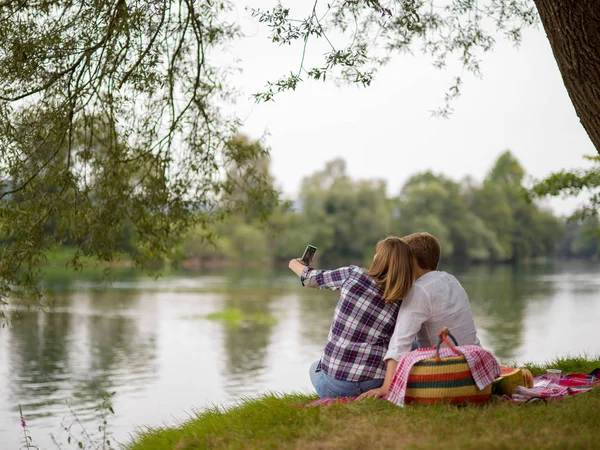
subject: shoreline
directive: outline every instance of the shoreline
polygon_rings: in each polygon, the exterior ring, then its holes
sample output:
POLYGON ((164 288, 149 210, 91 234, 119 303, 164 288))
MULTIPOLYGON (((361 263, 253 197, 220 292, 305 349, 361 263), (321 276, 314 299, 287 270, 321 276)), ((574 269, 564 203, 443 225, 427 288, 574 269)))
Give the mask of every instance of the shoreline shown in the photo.
MULTIPOLYGON (((600 437, 600 386, 591 391, 558 402, 524 405, 497 402, 461 407, 446 405, 397 407, 391 403, 379 400, 306 408, 294 408, 315 399, 316 395, 294 393, 265 395, 256 399, 244 400, 237 405, 227 408, 218 406, 199 412, 196 416, 175 427, 142 428, 135 433, 133 439, 126 447, 131 450, 166 449, 180 450, 204 448, 356 448, 456 448, 479 449, 485 446, 492 448, 564 448, 596 448, 600 437)), ((520 366, 530 369, 534 375, 540 375, 548 368, 559 368, 565 373, 589 373, 600 366, 600 355, 593 357, 574 357, 558 358, 544 365, 527 364, 520 366)))

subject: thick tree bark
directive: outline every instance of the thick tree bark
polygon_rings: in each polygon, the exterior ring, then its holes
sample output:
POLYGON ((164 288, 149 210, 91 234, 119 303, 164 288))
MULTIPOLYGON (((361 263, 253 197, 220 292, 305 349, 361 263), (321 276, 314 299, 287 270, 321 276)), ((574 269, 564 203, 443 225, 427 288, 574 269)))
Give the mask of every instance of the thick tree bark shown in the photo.
POLYGON ((536 5, 565 85, 579 119, 597 150, 600 154, 600 0, 534 0, 536 5))

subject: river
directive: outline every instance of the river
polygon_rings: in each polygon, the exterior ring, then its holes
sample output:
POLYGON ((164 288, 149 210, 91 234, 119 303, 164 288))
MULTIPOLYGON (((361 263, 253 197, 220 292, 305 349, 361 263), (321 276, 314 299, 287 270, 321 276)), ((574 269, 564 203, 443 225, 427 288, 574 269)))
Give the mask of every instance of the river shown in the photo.
MULTIPOLYGON (((231 405, 243 398, 269 392, 311 391, 307 370, 323 348, 337 296, 335 292, 302 288, 297 278, 284 271, 239 269, 207 273, 175 273, 156 279, 131 272, 119 272, 109 285, 98 274, 62 272, 47 276, 56 304, 52 310, 23 312, 21 319, 0 330, 0 449, 19 449, 24 443, 18 408, 22 407, 34 443, 41 449, 56 448, 51 436, 65 448, 76 448, 67 444, 69 426, 74 437, 83 436, 76 417, 93 439, 97 439, 100 412, 95 409, 104 391, 115 393, 112 400, 115 415, 109 414, 107 427, 117 442, 126 443, 136 428, 176 423, 212 405, 231 405), (208 319, 207 315, 225 312, 229 320, 208 319)), ((469 294, 481 343, 504 362, 544 362, 560 356, 600 353, 597 331, 600 320, 600 264, 576 262, 514 268, 506 266, 479 266, 453 271, 469 294)))

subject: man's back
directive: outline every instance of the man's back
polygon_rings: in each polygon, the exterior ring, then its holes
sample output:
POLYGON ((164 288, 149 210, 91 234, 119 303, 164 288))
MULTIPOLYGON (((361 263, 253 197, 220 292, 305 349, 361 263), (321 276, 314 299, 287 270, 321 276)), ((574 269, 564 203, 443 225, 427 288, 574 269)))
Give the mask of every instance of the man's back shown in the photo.
POLYGON ((467 294, 455 277, 443 271, 431 271, 417 279, 408 295, 403 301, 399 311, 396 327, 385 359, 391 358, 397 360, 404 353, 410 351, 412 342, 416 334, 421 347, 431 347, 437 343, 437 337, 441 327, 448 327, 460 345, 480 345, 477 334, 467 294))
POLYGON ((442 271, 432 271, 416 280, 415 285, 424 290, 431 302, 432 314, 429 320, 425 322, 417 336, 422 347, 432 346, 436 344, 438 335, 441 327, 447 326, 460 345, 479 345, 479 343, 467 293, 457 279, 452 275, 442 271))

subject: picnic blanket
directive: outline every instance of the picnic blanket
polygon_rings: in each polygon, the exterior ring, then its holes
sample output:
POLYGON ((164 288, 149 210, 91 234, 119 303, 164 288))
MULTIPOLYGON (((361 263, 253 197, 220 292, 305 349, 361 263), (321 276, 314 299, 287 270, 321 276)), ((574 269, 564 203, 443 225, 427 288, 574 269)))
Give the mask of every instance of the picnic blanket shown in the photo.
MULTIPOLYGON (((534 377, 534 389, 535 395, 529 397, 525 400, 514 400, 509 396, 503 396, 502 399, 515 403, 523 403, 533 398, 540 398, 544 400, 553 400, 557 401, 589 391, 595 386, 600 385, 600 367, 588 374, 576 373, 562 376, 559 383, 559 387, 553 389, 543 385, 547 379, 545 375, 534 377)), ((303 405, 297 405, 296 408, 302 408, 320 406, 334 404, 343 404, 356 401, 357 397, 344 397, 336 399, 330 398, 320 398, 303 405)))
POLYGON ((600 369, 596 369, 589 374, 574 373, 560 377, 559 386, 553 386, 549 385, 549 379, 544 375, 534 377, 534 386, 531 388, 520 388, 511 396, 503 396, 504 400, 509 400, 516 403, 522 403, 537 398, 545 400, 562 400, 567 397, 577 395, 590 390, 595 386, 600 384, 600 369))

